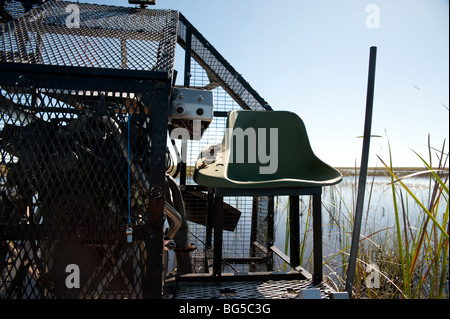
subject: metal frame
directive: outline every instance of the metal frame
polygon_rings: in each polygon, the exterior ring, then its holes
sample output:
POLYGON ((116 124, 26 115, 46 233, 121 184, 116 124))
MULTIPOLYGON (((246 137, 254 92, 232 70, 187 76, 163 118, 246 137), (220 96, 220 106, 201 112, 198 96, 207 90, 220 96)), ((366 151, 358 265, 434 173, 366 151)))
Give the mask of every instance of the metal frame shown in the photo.
MULTIPOLYGON (((148 108, 151 121, 151 153, 158 155, 150 157, 152 171, 149 176, 150 192, 149 215, 148 223, 143 226, 133 226, 133 239, 145 242, 146 263, 143 273, 142 298, 161 298, 163 279, 164 208, 165 202, 164 194, 166 165, 165 156, 167 149, 167 127, 173 83, 170 55, 166 54, 175 46, 171 41, 175 39, 185 51, 184 87, 191 88, 191 60, 195 60, 207 73, 210 82, 204 89, 210 90, 220 85, 240 107, 250 110, 271 110, 270 106, 220 54, 180 12, 170 12, 171 23, 177 19, 178 30, 170 24, 164 32, 169 37, 161 41, 157 54, 166 58, 163 69, 159 68, 159 60, 151 72, 140 69, 128 69, 124 39, 139 37, 141 33, 136 34, 126 29, 113 30, 112 34, 120 41, 120 51, 121 69, 113 69, 78 66, 31 64, 28 53, 20 57, 22 63, 0 62, 0 87, 43 88, 57 90, 76 90, 141 93, 140 102, 148 108)), ((298 280, 311 280, 314 285, 322 284, 321 188, 237 189, 208 189, 195 185, 186 185, 186 163, 181 163, 180 182, 184 190, 192 189, 208 193, 208 214, 206 232, 206 245, 213 253, 213 273, 208 273, 208 257, 205 253, 205 273, 179 276, 176 281, 248 281, 293 279, 298 280), (223 236, 223 196, 253 196, 251 230, 258 230, 258 198, 267 197, 268 227, 267 242, 265 247, 257 243, 255 236, 251 237, 251 256, 242 258, 223 258, 222 252, 223 236), (314 275, 310 274, 299 266, 299 196, 313 196, 314 267, 314 275), (290 196, 291 204, 291 230, 290 257, 286 256, 274 247, 274 196, 290 196), (222 263, 262 263, 267 265, 267 273, 257 273, 241 276, 232 276, 222 273, 222 263), (274 254, 279 256, 297 271, 287 274, 272 273, 274 254), (256 257, 257 250, 264 252, 265 257, 256 257)), ((83 239, 109 241, 119 238, 125 240, 125 225, 74 225, 0 224, 0 245, 9 240, 34 240, 51 239, 78 240, 80 235, 78 226, 83 226, 83 239)), ((64 28, 60 25, 52 25, 50 33, 63 34, 70 38, 81 30, 64 28)), ((82 28, 87 36, 109 37, 111 30, 82 28)), ((214 117, 225 117, 227 112, 215 111, 214 117)), ((115 262, 122 263, 126 257, 122 256, 115 262)), ((17 24, 18 28, 23 28, 25 24, 17 24)), ((188 152, 184 146, 181 153, 188 152)), ((109 276, 120 270, 116 268, 109 276)), ((149 30, 149 37, 155 35, 149 30)))
MULTIPOLYGON (((150 156, 148 166, 152 168, 147 177, 149 197, 146 223, 133 225, 133 244, 142 242, 145 250, 134 257, 144 264, 137 275, 141 276, 139 287, 133 287, 133 296, 147 298, 161 298, 163 283, 163 254, 165 219, 164 209, 165 201, 164 195, 167 145, 167 126, 172 85, 173 66, 178 24, 178 12, 173 10, 150 10, 59 1, 49 1, 38 7, 27 6, 24 0, 23 11, 24 15, 11 17, 20 13, 2 13, 9 23, 0 26, 3 39, 0 51, 0 88, 12 91, 11 96, 38 89, 50 98, 59 101, 66 106, 55 108, 51 105, 39 105, 39 112, 77 113, 74 102, 79 91, 84 99, 91 99, 82 94, 98 93, 98 101, 102 104, 101 92, 117 92, 138 95, 138 107, 144 107, 151 137, 150 153, 156 156, 150 156), (68 27, 66 19, 68 15, 66 8, 71 4, 76 4, 82 16, 79 27, 68 27), (79 51, 79 46, 92 42, 95 47, 79 51), (144 57, 137 48, 145 50, 144 57), (66 108, 69 104, 75 108, 66 108), (98 56, 99 47, 102 54, 98 56)), ((44 240, 80 242, 100 242, 113 245, 117 242, 126 242, 126 223, 79 225, 73 222, 64 224, 60 221, 53 223, 0 223, 1 265, 7 267, 5 258, 10 258, 15 250, 20 265, 15 272, 25 272, 31 260, 29 256, 23 261, 21 256, 30 253, 7 247, 9 243, 38 242, 44 240)), ((13 114, 25 114, 20 105, 1 94, 2 121, 6 120, 13 114)), ((106 275, 101 284, 110 280, 118 273, 124 272, 120 267, 129 257, 129 248, 123 254, 108 261, 116 264, 106 275)), ((29 123, 17 120, 14 125, 25 126, 29 123)), ((93 298, 101 297, 100 287, 93 298)), ((100 263, 107 262, 98 255, 100 263)), ((130 101, 120 100, 120 105, 130 101)), ((90 297, 82 293, 78 297, 90 297)), ((128 113, 133 106, 127 105, 128 113)))
POLYGON ((204 37, 180 12, 179 18, 180 24, 180 31, 178 37, 178 44, 184 48, 185 52, 185 64, 184 87, 190 87, 190 79, 191 75, 190 60, 191 56, 206 71, 211 82, 205 89, 212 89, 220 85, 243 109, 253 109, 271 110, 271 107, 231 65, 204 37), (205 61, 207 57, 210 61, 205 61))
MULTIPOLYGON (((254 273, 248 275, 230 276, 226 273, 222 273, 221 265, 232 263, 266 263, 270 272, 272 270, 273 254, 277 255, 297 271, 286 276, 292 279, 311 280, 314 285, 318 285, 323 282, 322 265, 322 250, 321 187, 311 188, 248 189, 229 189, 221 188, 209 189, 196 185, 186 185, 186 163, 181 163, 180 178, 180 183, 185 190, 192 189, 208 193, 208 212, 206 234, 206 247, 213 255, 213 273, 208 272, 208 258, 205 253, 205 274, 184 275, 177 278, 179 282, 191 281, 200 282, 216 281, 263 280, 282 280, 287 274, 273 273, 254 273), (261 196, 269 197, 268 207, 269 213, 268 239, 267 248, 260 245, 253 245, 254 249, 264 251, 267 257, 227 258, 222 256, 223 234, 223 198, 227 196, 250 196, 255 199, 261 196), (299 255, 299 196, 313 196, 313 202, 314 271, 312 275, 300 266, 299 255), (290 228, 290 257, 286 256, 273 246, 274 238, 274 196, 289 196, 291 201, 290 217, 291 219, 290 228)), ((191 87, 191 59, 195 60, 206 72, 211 83, 203 88, 210 90, 220 85, 243 109, 252 110, 273 110, 270 106, 245 80, 180 12, 180 22, 178 42, 185 51, 184 80, 184 87, 191 87), (209 52, 205 55, 204 50, 209 52)), ((257 229, 256 216, 258 212, 255 206, 252 210, 252 229, 257 229)), ((214 117, 228 117, 226 112, 214 111, 214 117)), ((187 144, 182 149, 182 153, 187 152, 187 144)))
MULTIPOLYGON (((126 70, 115 70, 91 68, 9 63, 0 62, 2 73, 0 77, 0 86, 11 86, 69 90, 80 90, 116 92, 136 92, 136 88, 140 88, 142 93, 141 102, 145 105, 149 106, 150 116, 152 120, 152 140, 151 151, 155 154, 166 154, 167 122, 171 89, 171 79, 168 72, 161 72, 126 70)), ((148 224, 140 228, 136 228, 134 233, 135 239, 144 241, 147 256, 143 281, 142 293, 144 298, 160 298, 163 286, 162 279, 163 266, 161 257, 163 252, 164 207, 165 201, 162 191, 165 185, 165 158, 156 156, 151 158, 152 173, 149 179, 151 190, 151 198, 148 224)), ((62 239, 79 239, 77 224, 68 228, 67 225, 54 226, 21 224, 23 225, 0 225, 0 241, 17 239, 21 240, 62 239)), ((125 238, 125 225, 108 226, 102 225, 90 225, 84 240, 95 239, 107 241, 116 238, 125 238)))
MULTIPOLYGON (((218 86, 222 87, 229 95, 241 108, 251 110, 272 110, 270 106, 228 62, 203 36, 180 12, 178 43, 185 51, 184 62, 184 87, 191 87, 192 70, 191 65, 192 59, 199 64, 208 76, 210 83, 201 89, 211 90, 218 86)), ((268 242, 267 247, 263 247, 255 248, 254 244, 251 247, 251 255, 256 255, 256 251, 264 249, 265 257, 226 258, 214 256, 229 265, 233 263, 241 264, 258 263, 266 264, 269 271, 273 266, 273 253, 270 249, 274 241, 274 228, 273 230, 274 206, 273 197, 269 196, 270 200, 267 204, 268 214, 268 242)), ((214 215, 217 215, 213 208, 218 197, 208 191, 208 213, 205 245, 207 250, 212 251, 218 251, 212 245, 212 236, 214 227, 213 223, 214 215)), ((206 189, 196 185, 186 185, 187 179, 187 164, 181 161, 180 168, 180 183, 184 190, 193 190, 206 192, 206 189)), ((257 231, 257 216, 258 212, 257 201, 258 197, 266 195, 256 192, 248 196, 253 196, 254 200, 252 212, 252 234, 257 231)), ((229 113, 221 111, 214 111, 214 117, 227 117, 229 113)), ((182 143, 181 154, 188 154, 188 147, 187 143, 182 143)), ((205 272, 208 272, 208 259, 205 255, 205 272)), ((213 236, 220 236, 222 241, 221 233, 216 230, 213 236)), ((255 240, 251 239, 251 242, 257 244, 255 240)), ((217 238, 214 238, 214 242, 217 243, 217 238)))
MULTIPOLYGON (((214 212, 213 216, 214 238, 214 250, 213 277, 221 277, 222 273, 221 269, 223 260, 222 256, 223 210, 223 196, 270 196, 285 195, 290 197, 290 258, 288 263, 294 268, 300 267, 299 253, 300 245, 299 222, 299 196, 310 195, 313 197, 313 240, 314 262, 313 284, 319 284, 323 281, 322 258, 322 230, 321 201, 322 187, 314 188, 285 188, 263 189, 242 189, 220 188, 210 189, 208 193, 213 195, 212 203, 214 212)), ((278 250, 274 250, 271 245, 270 249, 278 254, 278 250)), ((300 268, 303 273, 306 270, 300 268)))

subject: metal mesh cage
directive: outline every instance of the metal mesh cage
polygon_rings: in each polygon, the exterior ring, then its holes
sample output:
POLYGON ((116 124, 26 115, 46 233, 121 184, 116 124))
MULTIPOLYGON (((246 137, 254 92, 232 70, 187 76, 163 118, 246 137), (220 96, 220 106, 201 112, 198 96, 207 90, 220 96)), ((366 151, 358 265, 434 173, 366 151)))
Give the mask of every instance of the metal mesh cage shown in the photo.
POLYGON ((7 22, 18 18, 28 11, 35 7, 39 6, 41 4, 47 0, 27 0, 23 1, 11 0, 0 0, 0 23, 7 22))
POLYGON ((267 110, 272 109, 268 104, 245 80, 220 54, 195 28, 182 14, 180 14, 179 31, 179 43, 188 50, 191 51, 191 55, 194 59, 206 72, 209 82, 204 88, 211 89, 218 86, 222 87, 238 105, 245 109, 258 110, 267 110))
MULTIPOLYGON (((213 245, 212 229, 208 227, 208 192, 195 184, 190 173, 197 157, 203 147, 221 142, 225 128, 227 112, 241 108, 258 110, 271 108, 180 13, 170 10, 152 10, 56 1, 50 1, 3 25, 0 34, 0 269, 0 298, 160 298, 167 264, 163 259, 164 230, 174 225, 164 216, 167 158, 167 127, 176 44, 180 44, 186 51, 188 87, 212 90, 214 94, 214 119, 200 140, 187 142, 187 178, 182 187, 191 240, 198 248, 193 254, 197 272, 207 272, 213 245), (127 232, 132 229, 132 242, 128 241, 127 232)), ((222 266, 225 272, 240 273, 273 270, 273 259, 269 248, 273 243, 273 197, 225 197, 222 266)))
POLYGON ((88 67, 115 69, 148 70, 172 72, 174 59, 178 21, 178 12, 170 10, 144 10, 140 9, 60 1, 49 1, 40 6, 36 7, 18 19, 3 26, 0 41, 0 62, 8 62, 88 67))
POLYGON ((65 87, 59 80, 40 76, 42 83, 34 81, 32 86, 27 85, 27 81, 18 84, 15 77, 9 78, 2 74, 1 100, 2 114, 0 118, 1 138, 1 188, 2 192, 0 222, 2 230, 2 280, 0 288, 3 297, 74 297, 65 280, 67 276, 66 267, 74 264, 82 270, 77 297, 97 297, 109 293, 138 297, 142 292, 142 278, 144 258, 143 242, 138 240, 129 245, 124 239, 126 223, 141 227, 148 222, 149 198, 136 181, 128 184, 128 163, 125 155, 129 150, 135 156, 140 156, 143 168, 151 162, 146 136, 152 124, 142 105, 139 112, 131 108, 137 103, 136 95, 147 89, 134 81, 127 81, 128 85, 134 85, 133 92, 101 91, 95 89, 95 78, 91 78, 88 90, 49 89, 45 87, 65 87))
POLYGON ((0 37, 0 167, 0 298, 125 298, 160 297, 162 284, 162 259, 164 222, 163 215, 167 120, 177 23, 177 11, 143 10, 62 2, 49 2, 2 26, 0 37), (71 12, 65 9, 72 4, 78 7, 81 18, 79 27, 69 27, 65 20, 71 12), (133 240, 128 240, 126 231, 131 229, 133 240))
MULTIPOLYGON (((257 197, 225 197, 225 214, 223 222, 224 231, 223 236, 223 271, 238 274, 244 274, 250 272, 273 270, 272 255, 268 249, 273 243, 273 198, 255 196, 257 197)), ((213 245, 214 228, 209 234, 207 227, 208 209, 207 203, 208 199, 207 191, 185 191, 185 197, 186 209, 192 241, 198 249, 194 252, 197 263, 197 272, 205 271, 204 256, 213 245)), ((192 176, 192 170, 202 149, 210 145, 221 143, 226 125, 226 117, 216 115, 200 141, 189 141, 186 148, 187 165, 188 171, 186 185, 196 186, 192 176)), ((217 115, 226 114, 233 110, 242 108, 221 85, 212 90, 214 94, 214 108, 217 115)), ((210 78, 207 74, 209 68, 201 66, 194 57, 190 61, 190 87, 201 88, 210 86, 210 78)))

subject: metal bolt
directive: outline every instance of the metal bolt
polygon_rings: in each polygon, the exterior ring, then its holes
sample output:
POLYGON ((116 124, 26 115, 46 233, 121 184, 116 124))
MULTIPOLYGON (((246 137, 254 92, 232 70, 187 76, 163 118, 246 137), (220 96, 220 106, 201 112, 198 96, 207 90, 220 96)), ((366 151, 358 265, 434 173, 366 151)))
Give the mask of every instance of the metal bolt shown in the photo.
POLYGON ((150 192, 153 198, 160 198, 162 197, 164 193, 162 188, 158 186, 156 186, 151 188, 150 192))
POLYGON ((176 248, 176 244, 174 240, 171 239, 166 241, 164 246, 169 250, 174 250, 176 248))

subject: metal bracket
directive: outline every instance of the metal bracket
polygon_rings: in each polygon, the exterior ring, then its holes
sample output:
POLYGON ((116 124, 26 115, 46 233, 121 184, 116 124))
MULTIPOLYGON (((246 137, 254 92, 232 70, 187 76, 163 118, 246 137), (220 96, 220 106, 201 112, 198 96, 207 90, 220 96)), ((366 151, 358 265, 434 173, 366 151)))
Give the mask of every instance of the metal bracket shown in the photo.
POLYGON ((213 119, 213 93, 209 91, 195 89, 179 88, 175 88, 171 99, 169 117, 171 124, 171 139, 194 140, 199 140, 213 119))
POLYGON ((182 88, 175 88, 171 100, 171 108, 169 116, 172 119, 200 120, 206 122, 211 122, 213 118, 213 93, 210 91, 182 88))

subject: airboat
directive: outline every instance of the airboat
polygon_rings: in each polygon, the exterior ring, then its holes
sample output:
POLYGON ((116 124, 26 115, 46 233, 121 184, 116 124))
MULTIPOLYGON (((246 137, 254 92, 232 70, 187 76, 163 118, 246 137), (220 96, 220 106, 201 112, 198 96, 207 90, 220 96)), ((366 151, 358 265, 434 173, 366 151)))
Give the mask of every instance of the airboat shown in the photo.
POLYGON ((302 119, 293 113, 272 108, 194 26, 179 11, 152 9, 153 1, 130 1, 129 7, 71 2, 69 1, 1 1, 0 65, 0 299, 99 299, 103 298, 168 299, 255 298, 276 299, 299 298, 299 292, 315 291, 319 298, 335 298, 340 295, 323 281, 321 197, 323 187, 339 183, 343 175, 314 155, 302 119), (302 195, 312 197, 313 225, 313 271, 309 272, 300 265, 299 199, 302 195), (275 246, 274 206, 277 195, 290 199, 290 251, 286 253, 275 246), (181 63, 180 73, 175 67, 176 56, 181 63), (277 262, 289 266, 277 268, 277 262))

